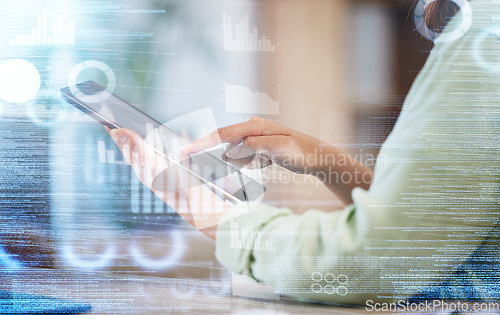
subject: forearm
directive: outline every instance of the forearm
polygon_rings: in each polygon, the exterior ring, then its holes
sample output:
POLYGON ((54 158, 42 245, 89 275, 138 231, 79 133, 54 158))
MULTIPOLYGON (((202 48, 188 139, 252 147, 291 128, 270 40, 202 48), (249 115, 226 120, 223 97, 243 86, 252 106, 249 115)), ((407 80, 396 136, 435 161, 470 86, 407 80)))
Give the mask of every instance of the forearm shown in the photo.
POLYGON ((354 188, 359 187, 366 190, 370 187, 373 177, 373 171, 337 148, 323 143, 317 153, 317 163, 311 175, 316 176, 345 206, 353 203, 351 193, 354 188))

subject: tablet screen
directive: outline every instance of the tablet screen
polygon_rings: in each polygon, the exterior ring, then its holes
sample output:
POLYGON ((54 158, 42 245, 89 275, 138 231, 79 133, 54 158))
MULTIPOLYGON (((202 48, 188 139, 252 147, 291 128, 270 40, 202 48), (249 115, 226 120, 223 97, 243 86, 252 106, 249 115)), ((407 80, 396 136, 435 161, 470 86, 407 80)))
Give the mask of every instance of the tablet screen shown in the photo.
MULTIPOLYGON (((154 132, 158 131, 162 142, 160 151, 158 145, 154 145, 156 151, 177 164, 187 165, 175 157, 180 157, 179 150, 184 144, 180 136, 140 110, 107 90, 100 85, 92 81, 86 81, 75 86, 62 88, 61 92, 67 102, 76 107, 109 128, 125 128, 133 131, 145 139, 154 132)), ((244 201, 254 201, 261 197, 265 190, 264 186, 240 172, 238 168, 231 165, 209 152, 202 152, 190 156, 191 160, 190 167, 187 171, 198 175, 202 181, 215 185, 232 196, 233 202, 244 201)), ((158 178, 165 178, 169 174, 159 174, 158 178)), ((157 180, 158 186, 162 185, 161 180, 157 180)))
MULTIPOLYGON (((135 107, 108 91, 102 86, 92 81, 87 81, 78 84, 74 87, 68 87, 61 89, 63 96, 74 106, 88 114, 103 124, 111 128, 125 128, 133 131, 144 138, 155 128, 159 128, 162 124, 135 107)), ((172 131, 170 136, 177 138, 179 137, 172 131)))

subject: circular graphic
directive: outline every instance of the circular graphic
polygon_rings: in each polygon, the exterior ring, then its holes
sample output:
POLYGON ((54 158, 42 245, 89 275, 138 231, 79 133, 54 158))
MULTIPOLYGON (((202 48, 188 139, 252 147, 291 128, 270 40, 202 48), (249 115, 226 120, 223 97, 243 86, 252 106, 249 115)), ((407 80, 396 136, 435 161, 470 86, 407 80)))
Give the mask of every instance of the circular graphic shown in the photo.
POLYGON ((462 14, 462 21, 459 27, 450 32, 444 33, 439 33, 435 32, 428 27, 425 22, 425 16, 428 5, 438 0, 420 0, 415 8, 414 15, 414 20, 416 28, 422 36, 436 43, 452 42, 462 37, 470 28, 472 23, 472 10, 470 5, 467 0, 451 0, 459 7, 462 14))
POLYGON ((338 277, 338 281, 340 285, 344 285, 348 283, 349 279, 348 279, 347 275, 341 274, 338 277))
POLYGON ((331 295, 336 293, 336 288, 332 285, 326 285, 324 288, 326 294, 327 294, 331 295))
POLYGON ((344 296, 348 294, 348 290, 347 288, 343 286, 339 286, 337 289, 337 293, 341 296, 344 296))
POLYGON ((185 249, 186 248, 182 234, 180 231, 174 231, 170 232, 171 237, 172 235, 174 245, 171 246, 171 251, 164 257, 160 259, 155 259, 147 258, 147 255, 143 254, 139 247, 134 245, 129 248, 129 251, 138 265, 146 269, 153 270, 165 270, 173 267, 177 265, 184 255, 185 249))
POLYGON ((100 257, 92 260, 88 259, 83 259, 78 256, 69 245, 65 244, 62 248, 62 254, 63 256, 71 266, 89 270, 96 270, 108 267, 113 260, 116 255, 116 247, 108 247, 106 251, 100 255, 100 257))
POLYGON ((56 125, 63 121, 72 109, 59 95, 53 95, 53 93, 41 93, 41 95, 28 103, 28 114, 31 120, 37 124, 44 127, 51 127, 56 125))
MULTIPOLYGON (((487 39, 495 38, 500 44, 500 28, 490 28, 484 30, 480 32, 474 41, 473 46, 473 57, 478 66, 490 72, 494 72, 496 73, 500 72, 500 56, 498 50, 489 48, 490 49, 483 49, 484 43, 487 39)), ((495 46, 489 45, 486 47, 493 47, 495 46)))
POLYGON ((7 102, 17 104, 26 102, 34 98, 40 89, 41 81, 39 72, 33 64, 23 59, 13 59, 3 62, 0 66, 0 97, 7 102))
POLYGON ((314 272, 311 276, 312 280, 316 282, 319 282, 323 280, 323 275, 319 272, 314 272))
POLYGON ((323 287, 318 283, 315 283, 311 285, 311 290, 315 293, 321 293, 323 291, 323 287))
POLYGON ((328 283, 332 283, 336 281, 336 278, 334 274, 330 273, 326 273, 324 277, 324 280, 328 283))
POLYGON ((75 97, 84 102, 94 103, 98 103, 105 100, 113 93, 116 86, 116 78, 113 70, 106 64, 100 61, 94 60, 88 60, 79 63, 73 67, 69 74, 68 83, 70 90, 75 97), (86 69, 96 69, 102 71, 105 75, 107 79, 107 85, 106 90, 102 91, 102 92, 90 95, 86 94, 79 90, 76 86, 78 77, 78 75, 86 69))

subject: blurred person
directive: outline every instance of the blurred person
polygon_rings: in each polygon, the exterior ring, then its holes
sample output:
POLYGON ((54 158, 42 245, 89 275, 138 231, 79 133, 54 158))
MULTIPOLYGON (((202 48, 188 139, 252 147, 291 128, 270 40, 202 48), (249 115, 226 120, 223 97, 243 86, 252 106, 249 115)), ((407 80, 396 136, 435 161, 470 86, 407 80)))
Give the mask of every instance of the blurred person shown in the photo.
MULTIPOLYGON (((246 204, 231 207, 204 185, 172 192, 156 191, 151 182, 167 165, 151 165, 144 157, 153 155, 140 137, 128 130, 111 130, 110 134, 121 149, 143 183, 192 224, 199 227, 199 216, 192 208, 202 194, 204 206, 218 210, 200 230, 216 240, 216 257, 232 271, 268 283, 281 292, 306 300, 355 305, 364 305, 369 301, 419 301, 423 299, 470 300, 499 300, 500 293, 496 279, 500 265, 497 260, 500 241, 498 237, 500 164, 499 154, 500 132, 500 65, 498 55, 500 51, 499 24, 500 2, 491 0, 469 2, 473 13, 472 23, 456 39, 438 41, 408 95, 397 123, 379 153, 385 162, 378 161, 374 172, 334 146, 302 133, 261 118, 255 117, 246 122, 219 129, 184 148, 185 154, 192 154, 222 143, 242 144, 255 150, 254 158, 263 166, 275 163, 293 172, 317 176, 345 206, 344 210, 328 212, 313 209, 299 216, 290 209, 260 204, 249 210, 246 204), (231 243, 234 226, 249 226, 254 226, 251 243, 267 241, 273 244, 275 251, 264 251, 251 248, 236 248, 231 243)), ((464 17, 437 1, 428 5, 424 22, 429 25, 456 14, 442 34, 460 28, 464 17)), ((240 164, 250 163, 248 157, 241 158, 233 149, 225 154, 227 161, 240 164)))

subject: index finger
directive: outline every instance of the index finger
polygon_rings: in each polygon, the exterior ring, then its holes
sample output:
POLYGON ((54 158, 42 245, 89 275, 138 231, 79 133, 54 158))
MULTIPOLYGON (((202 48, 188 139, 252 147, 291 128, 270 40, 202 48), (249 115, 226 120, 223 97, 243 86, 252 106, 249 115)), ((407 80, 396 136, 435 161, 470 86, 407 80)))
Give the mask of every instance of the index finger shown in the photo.
POLYGON ((274 128, 278 125, 264 119, 257 117, 252 117, 251 119, 245 122, 217 129, 211 133, 195 141, 189 145, 183 148, 183 153, 188 154, 193 154, 212 147, 222 143, 239 143, 247 137, 254 136, 263 136, 279 134, 284 135, 286 134, 286 128, 274 128))

